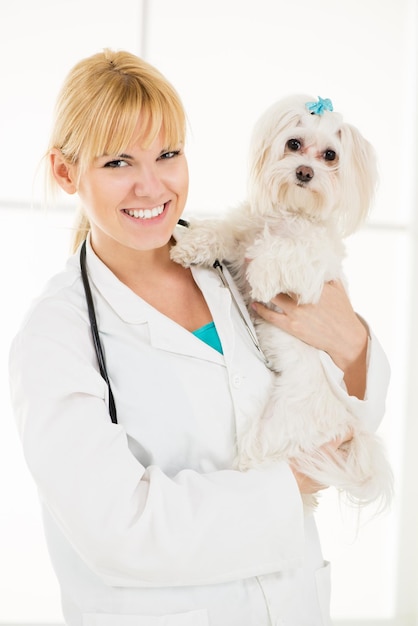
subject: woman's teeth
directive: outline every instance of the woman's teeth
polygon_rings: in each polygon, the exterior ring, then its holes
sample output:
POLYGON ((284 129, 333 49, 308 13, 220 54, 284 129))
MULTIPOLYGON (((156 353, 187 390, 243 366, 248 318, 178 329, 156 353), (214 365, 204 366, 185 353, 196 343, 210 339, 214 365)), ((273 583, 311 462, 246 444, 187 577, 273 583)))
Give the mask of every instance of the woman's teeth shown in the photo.
POLYGON ((164 208, 164 204, 160 205, 151 209, 127 210, 124 211, 132 217, 142 219, 150 219, 159 216, 163 212, 164 208))

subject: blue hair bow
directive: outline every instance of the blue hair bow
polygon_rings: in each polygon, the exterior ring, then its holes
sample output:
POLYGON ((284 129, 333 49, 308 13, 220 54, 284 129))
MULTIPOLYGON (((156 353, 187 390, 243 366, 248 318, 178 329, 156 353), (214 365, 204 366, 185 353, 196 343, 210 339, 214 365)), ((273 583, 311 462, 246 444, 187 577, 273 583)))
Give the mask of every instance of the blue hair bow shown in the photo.
POLYGON ((324 99, 318 96, 318 102, 307 102, 305 105, 308 110, 312 114, 323 115, 325 111, 333 112, 333 107, 332 103, 330 99, 324 99))

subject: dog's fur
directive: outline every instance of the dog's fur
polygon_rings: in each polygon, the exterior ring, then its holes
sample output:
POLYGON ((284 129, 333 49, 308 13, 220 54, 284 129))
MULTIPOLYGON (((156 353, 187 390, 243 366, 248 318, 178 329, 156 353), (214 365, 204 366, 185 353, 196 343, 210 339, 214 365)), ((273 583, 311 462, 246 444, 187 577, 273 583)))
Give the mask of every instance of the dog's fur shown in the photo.
MULTIPOLYGON (((268 304, 277 293, 295 294, 300 304, 318 302, 324 282, 342 278, 343 239, 358 229, 364 222, 373 198, 377 179, 374 150, 355 127, 345 124, 338 113, 326 111, 322 114, 311 114, 305 105, 314 99, 307 95, 289 97, 273 105, 261 118, 254 129, 251 153, 248 201, 228 214, 225 219, 196 220, 172 250, 172 259, 186 266, 193 264, 212 265, 216 259, 223 259, 228 264, 248 306, 254 299, 268 304)), ((238 465, 241 469, 276 460, 292 459, 300 469, 320 483, 335 486, 357 505, 376 501, 385 506, 390 499, 392 479, 384 448, 378 437, 365 429, 361 422, 333 392, 326 378, 318 350, 289 335, 258 317, 253 318, 261 347, 276 375, 270 400, 262 419, 252 424, 245 437, 238 444, 239 458, 238 465), (323 453, 321 446, 335 438, 341 438, 352 433, 352 439, 333 455, 323 453)), ((315 498, 306 498, 307 506, 314 506, 315 498)))

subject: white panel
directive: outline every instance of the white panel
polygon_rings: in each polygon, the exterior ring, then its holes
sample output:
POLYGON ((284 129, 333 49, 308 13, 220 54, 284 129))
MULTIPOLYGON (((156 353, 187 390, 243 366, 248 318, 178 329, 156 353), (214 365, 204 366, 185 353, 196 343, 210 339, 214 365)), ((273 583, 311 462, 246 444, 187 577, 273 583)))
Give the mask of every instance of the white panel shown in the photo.
POLYGON ((190 0, 152 0, 146 48, 148 59, 166 73, 182 95, 188 113, 193 134, 190 145, 192 179, 189 210, 220 210, 242 199, 245 192, 246 158, 250 130, 257 117, 276 99, 293 92, 306 93, 332 98, 336 109, 343 113, 347 121, 359 127, 375 146, 379 156, 381 175, 380 193, 373 219, 403 222, 407 220, 410 208, 399 196, 399 189, 410 183, 408 163, 400 157, 408 148, 409 137, 403 131, 404 119, 411 116, 415 85, 411 84, 414 36, 408 29, 414 26, 413 16, 408 16, 408 0, 351 0, 347 1, 323 0, 290 2, 286 0, 214 0, 208 2, 190 0))
MULTIPOLYGON (((333 591, 332 604, 334 618, 344 619, 388 619, 396 616, 397 606, 398 554, 401 530, 401 488, 403 480, 403 449, 405 433, 406 389, 405 365, 408 355, 410 284, 412 263, 412 241, 408 232, 375 231, 366 229, 349 240, 346 265, 351 297, 355 309, 362 312, 381 340, 391 364, 392 375, 388 398, 386 415, 380 433, 386 443, 395 476, 395 498, 390 511, 373 518, 373 511, 366 510, 358 517, 357 511, 340 505, 333 489, 327 492, 320 507, 318 518, 324 553, 332 562, 333 591)), ((416 579, 418 568, 416 564, 411 567, 416 579)))
MULTIPOLYGON (((106 47, 125 48, 137 54, 140 48, 141 14, 141 0, 125 0, 117 7, 113 0, 14 0, 10 2, 1 1, 0 10, 0 57, 2 61, 2 73, 0 135, 2 147, 0 151, 1 199, 20 200, 32 200, 34 178, 39 162, 43 155, 49 138, 52 112, 57 94, 67 72, 77 61, 106 47)), ((43 180, 36 180, 36 199, 43 198, 43 180)))

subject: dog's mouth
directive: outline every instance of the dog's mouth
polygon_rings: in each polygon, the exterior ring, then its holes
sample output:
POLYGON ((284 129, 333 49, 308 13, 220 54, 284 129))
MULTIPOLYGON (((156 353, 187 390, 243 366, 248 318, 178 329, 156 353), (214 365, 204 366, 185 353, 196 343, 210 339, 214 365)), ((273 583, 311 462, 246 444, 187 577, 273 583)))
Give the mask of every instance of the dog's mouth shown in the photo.
POLYGON ((307 191, 309 192, 313 192, 314 191, 314 187, 312 181, 302 181, 298 179, 294 180, 294 186, 307 191))
POLYGON ((305 182, 298 180, 297 181, 294 176, 293 180, 281 185, 278 191, 277 200, 287 211, 297 215, 302 215, 308 218, 318 219, 322 219, 329 209, 329 199, 333 197, 332 190, 328 189, 329 193, 326 193, 323 188, 315 186, 315 181, 305 182))

